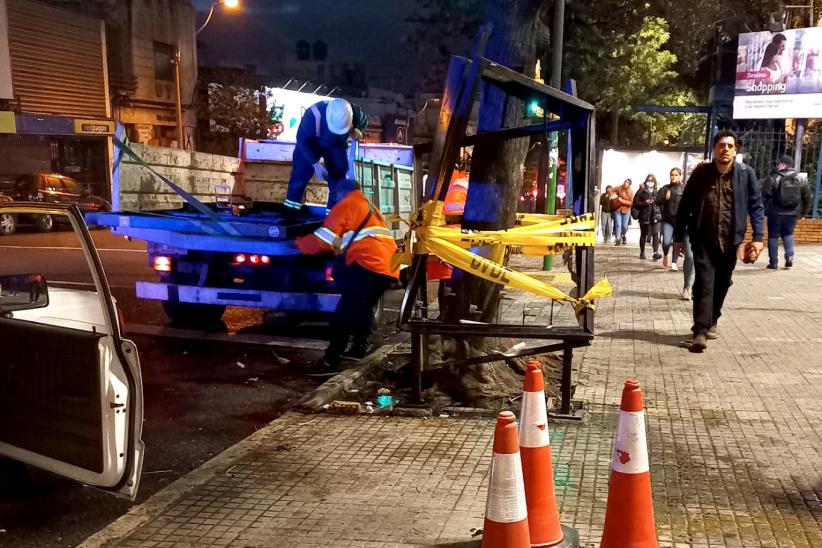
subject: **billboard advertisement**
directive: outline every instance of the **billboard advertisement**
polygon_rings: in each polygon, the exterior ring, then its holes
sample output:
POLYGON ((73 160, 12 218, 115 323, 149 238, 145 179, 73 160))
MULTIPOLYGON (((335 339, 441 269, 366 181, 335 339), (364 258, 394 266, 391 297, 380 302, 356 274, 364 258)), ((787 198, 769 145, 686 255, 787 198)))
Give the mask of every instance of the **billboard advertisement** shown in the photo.
POLYGON ((822 28, 815 27, 774 32, 766 31, 740 34, 737 54, 736 79, 734 102, 734 119, 798 118, 822 118, 822 32, 822 28))
POLYGON ((296 135, 299 124, 305 111, 313 105, 321 101, 329 101, 334 98, 314 94, 278 88, 265 88, 268 109, 274 120, 274 126, 271 137, 282 141, 296 141, 296 135))

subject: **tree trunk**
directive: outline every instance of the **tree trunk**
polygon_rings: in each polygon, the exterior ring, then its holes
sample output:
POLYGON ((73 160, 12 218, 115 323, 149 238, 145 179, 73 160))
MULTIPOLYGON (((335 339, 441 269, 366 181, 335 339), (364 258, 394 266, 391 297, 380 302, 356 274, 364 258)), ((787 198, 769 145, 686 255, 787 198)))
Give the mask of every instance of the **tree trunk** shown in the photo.
MULTIPOLYGON (((529 146, 529 137, 499 143, 476 145, 472 158, 464 228, 482 230, 495 230, 512 227, 522 187, 524 162, 529 146)), ((537 16, 541 0, 490 0, 486 3, 487 19, 493 22, 494 28, 484 56, 493 61, 532 76, 536 62, 537 41, 543 27, 537 16)), ((497 315, 500 286, 466 274, 454 283, 456 302, 445 303, 444 317, 450 321, 469 318, 470 305, 476 305, 480 321, 492 322, 497 315)), ((493 87, 483 84, 480 108, 479 132, 523 125, 524 107, 522 101, 506 95, 493 87)))
POLYGON ((610 142, 612 147, 617 147, 618 145, 619 116, 619 112, 615 109, 610 112, 611 116, 611 127, 610 142))
MULTIPOLYGON (((512 227, 523 182, 523 168, 530 140, 526 137, 495 144, 477 144, 473 152, 463 228, 481 230, 495 230, 512 227)), ((537 16, 542 0, 487 0, 485 17, 495 25, 484 56, 491 60, 533 77, 537 56, 537 43, 540 36, 544 36, 544 26, 537 16)), ((452 282, 453 295, 441 300, 442 318, 449 323, 469 319, 495 323, 499 305, 500 285, 463 273, 452 282)), ((483 406, 491 399, 497 399, 512 385, 519 389, 519 384, 503 381, 512 374, 503 361, 464 368, 454 368, 449 372, 450 382, 441 377, 443 384, 448 384, 453 397, 465 405, 483 406)), ((524 103, 483 83, 480 107, 479 132, 524 125, 524 103)), ((442 340, 442 354, 460 360, 487 353, 511 341, 503 341, 459 338, 442 340)))

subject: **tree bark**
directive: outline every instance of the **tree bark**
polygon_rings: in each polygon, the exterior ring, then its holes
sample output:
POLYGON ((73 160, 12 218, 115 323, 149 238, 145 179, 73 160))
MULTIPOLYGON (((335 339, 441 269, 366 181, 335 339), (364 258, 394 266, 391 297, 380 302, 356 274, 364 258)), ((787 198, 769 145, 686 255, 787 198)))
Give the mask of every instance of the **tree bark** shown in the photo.
MULTIPOLYGON (((476 145, 473 152, 463 228, 489 231, 512 227, 522 187, 524 163, 530 142, 528 137, 491 145, 476 145)), ((533 77, 537 56, 537 46, 545 28, 538 15, 542 0, 487 0, 486 16, 495 25, 484 56, 491 60, 533 77)), ((443 372, 437 384, 461 404, 482 406, 503 396, 507 392, 518 391, 521 381, 511 382, 512 372, 504 362, 493 362, 469 367, 453 367, 443 372)), ((461 272, 452 283, 453 294, 441 300, 442 318, 451 324, 467 318, 490 323, 496 322, 501 286, 461 272)), ((524 103, 483 83, 481 96, 479 132, 524 125, 524 103)), ((487 353, 501 346, 510 345, 510 341, 456 338, 442 340, 442 352, 450 358, 461 360, 487 353)))
POLYGON ((618 144, 619 116, 619 112, 615 108, 609 113, 611 114, 610 141, 612 147, 616 147, 618 144))
MULTIPOLYGON (((530 142, 527 137, 498 144, 475 145, 472 159, 464 228, 482 230, 495 230, 512 227, 522 186, 524 162, 530 142)), ((488 59, 532 76, 536 63, 538 38, 543 35, 544 25, 537 16, 542 0, 490 0, 486 4, 487 18, 495 25, 485 55, 488 59)), ((468 318, 471 305, 476 305, 480 321, 493 322, 498 310, 500 286, 465 274, 453 284, 457 298, 444 305, 444 316, 449 322, 468 318)), ((523 125, 524 103, 486 84, 483 84, 480 107, 479 132, 523 125)))

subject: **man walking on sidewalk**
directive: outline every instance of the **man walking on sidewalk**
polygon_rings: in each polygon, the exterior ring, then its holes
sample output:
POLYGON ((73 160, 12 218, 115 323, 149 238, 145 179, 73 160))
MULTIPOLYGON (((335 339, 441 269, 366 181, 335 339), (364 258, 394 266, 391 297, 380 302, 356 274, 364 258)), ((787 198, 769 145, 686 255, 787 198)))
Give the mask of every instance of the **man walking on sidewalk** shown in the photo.
POLYGON ((778 248, 779 238, 782 238, 785 254, 785 269, 793 267, 794 247, 794 230, 799 219, 805 216, 812 202, 811 192, 808 183, 799 179, 794 168, 794 161, 790 156, 785 155, 780 158, 776 168, 777 172, 766 179, 762 187, 763 201, 767 218, 769 263, 766 267, 774 270, 778 269, 778 248))
POLYGON ((691 175, 685 188, 677 215, 674 235, 676 252, 682 249, 684 237, 688 234, 693 251, 696 273, 693 295, 693 333, 692 352, 703 352, 707 346, 706 340, 718 338, 717 324, 726 295, 732 283, 732 275, 747 227, 747 217, 750 217, 753 233, 752 253, 754 261, 763 248, 764 228, 764 210, 760 188, 755 172, 748 166, 735 162, 738 144, 736 133, 730 130, 721 130, 714 138, 714 162, 699 165, 691 175))

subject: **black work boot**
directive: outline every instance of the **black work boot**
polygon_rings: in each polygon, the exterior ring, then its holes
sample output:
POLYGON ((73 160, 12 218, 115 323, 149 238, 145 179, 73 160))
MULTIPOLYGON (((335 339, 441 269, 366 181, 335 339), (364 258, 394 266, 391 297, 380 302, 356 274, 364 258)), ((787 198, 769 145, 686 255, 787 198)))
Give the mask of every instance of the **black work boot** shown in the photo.
POLYGON ((342 353, 341 358, 343 360, 358 362, 362 360, 373 352, 374 348, 368 343, 367 339, 354 338, 353 342, 348 350, 342 353))

